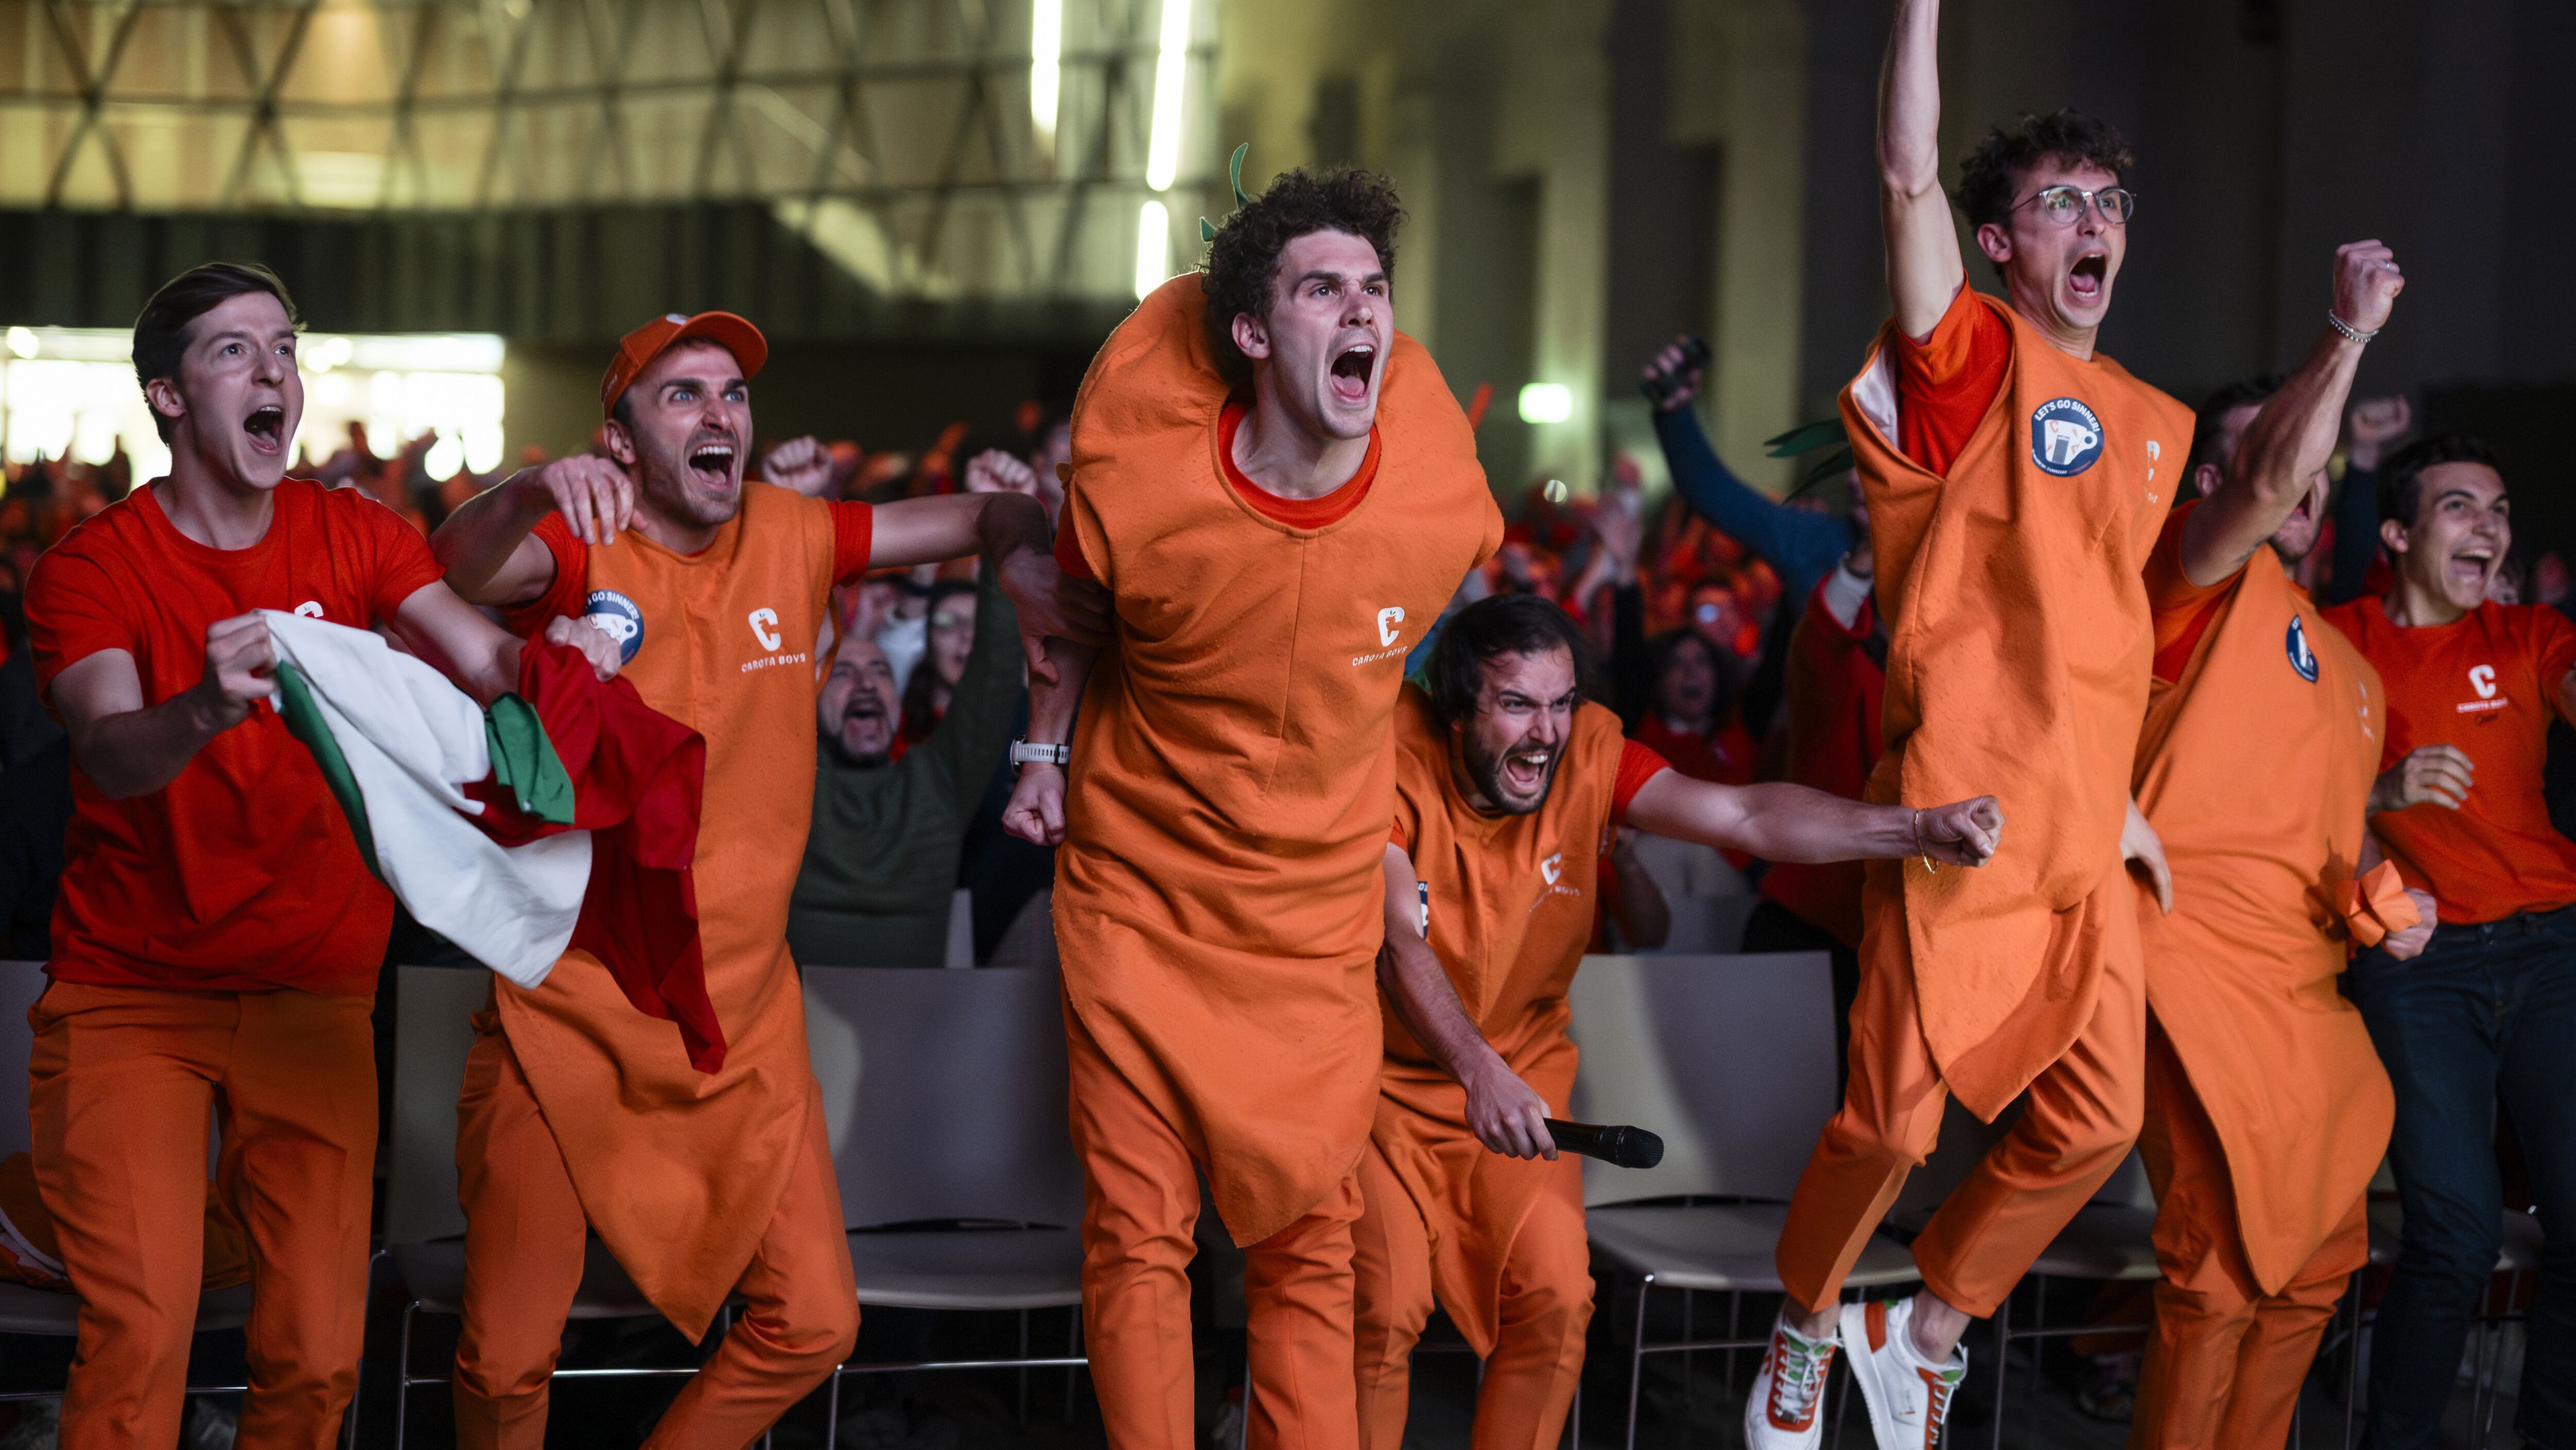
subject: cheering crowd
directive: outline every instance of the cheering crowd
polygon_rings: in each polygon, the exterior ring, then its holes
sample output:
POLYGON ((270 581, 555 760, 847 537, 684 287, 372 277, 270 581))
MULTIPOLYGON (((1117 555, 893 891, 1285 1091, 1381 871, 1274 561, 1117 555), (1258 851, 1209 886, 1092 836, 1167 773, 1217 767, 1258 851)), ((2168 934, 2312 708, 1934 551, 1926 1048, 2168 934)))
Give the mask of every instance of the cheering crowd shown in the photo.
POLYGON ((724 312, 647 320, 609 358, 593 449, 478 480, 348 446, 290 469, 302 398, 291 292, 263 267, 212 263, 172 279, 136 321, 133 361, 173 467, 18 469, 0 515, 15 592, 5 772, 15 937, 41 931, 50 984, 30 1015, 34 1201, 5 1223, 6 1266, 81 1298, 62 1445, 172 1444, 206 1253, 233 1234, 253 1286, 240 1443, 319 1446, 336 1436, 361 1360, 378 1093, 370 1009, 400 910, 494 969, 457 1106, 465 1270, 453 1402, 460 1444, 541 1446, 556 1355, 593 1236, 684 1335, 740 1312, 646 1443, 741 1447, 850 1357, 861 1318, 797 976, 802 967, 1023 963, 1061 970, 1072 1145, 1084 1171, 1082 1333, 1109 1442, 1181 1450, 1195 1430, 1189 1270, 1203 1206, 1242 1252, 1252 1444, 1395 1449, 1405 1437, 1411 1352, 1437 1305, 1481 1358, 1475 1444, 1554 1445, 1575 1395, 1593 1303, 1579 1172, 1558 1138, 1576 1071, 1566 992, 1588 949, 1671 945, 1680 895, 1756 891, 1741 944, 1828 955, 1846 1072, 1777 1242, 1782 1300, 1743 1417, 1755 1450, 1816 1446, 1840 1365, 1884 1450, 1940 1445, 1981 1320, 2135 1148, 2157 1193, 2155 1320, 2134 1390, 2133 1446, 2278 1446, 2346 1286, 2370 1258, 2369 1183, 2386 1161, 2403 1214, 2366 1380, 2370 1444, 2432 1445, 2509 1214, 2535 1207, 2544 1239, 2516 1413, 2527 1444, 2576 1443, 2576 1103, 2560 1046, 2576 1028, 2576 844, 2551 824, 2547 733, 2576 714, 2576 640, 2560 561, 2516 562, 2504 469, 2475 437, 2416 437, 2404 402, 2350 397, 2371 339, 2405 320, 2398 258, 2371 239, 2316 258, 2321 316, 2298 367, 2183 405, 2096 351, 2138 209, 2125 140, 2070 110, 1994 128, 1941 188, 1936 3, 1897 5, 1876 138, 1892 313, 1830 418, 1774 440, 1803 482, 1786 502, 1746 486, 1709 445, 1691 408, 1706 354, 1685 337, 1642 367, 1673 494, 1650 511, 1633 459, 1590 501, 1534 485, 1505 518, 1450 380, 1392 318, 1399 197, 1366 172, 1289 172, 1214 228, 1203 268, 1156 289, 1104 344, 1071 411, 971 454, 954 428, 914 459, 798 437, 754 454, 758 327, 724 312), (1921 1288, 1884 1299, 1844 1291, 1952 1101, 2009 1127, 1908 1242, 1921 1288), (1954 204, 2000 294, 1971 287, 1954 204))

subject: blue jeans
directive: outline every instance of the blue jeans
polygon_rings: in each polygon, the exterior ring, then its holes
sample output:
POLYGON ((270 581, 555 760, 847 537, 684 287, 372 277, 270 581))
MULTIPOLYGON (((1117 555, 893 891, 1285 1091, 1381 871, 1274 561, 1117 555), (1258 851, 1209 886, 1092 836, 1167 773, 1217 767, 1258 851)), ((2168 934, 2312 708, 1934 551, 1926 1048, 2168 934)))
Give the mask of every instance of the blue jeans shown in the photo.
POLYGON ((2404 1214, 2402 1243, 2373 1337, 2366 1444, 2378 1450, 2430 1450, 2451 1393, 2473 1315, 2498 1260, 2503 1201, 2493 1147, 2495 1106, 2500 1095, 2525 1150, 2546 1244, 2531 1319, 2515 1427, 2527 1444, 2547 1450, 2576 1450, 2576 908, 2471 926, 2442 926, 2421 956, 2401 963, 2374 949, 2356 959, 2345 981, 2395 1086, 2396 1110, 2391 1156, 2404 1214))

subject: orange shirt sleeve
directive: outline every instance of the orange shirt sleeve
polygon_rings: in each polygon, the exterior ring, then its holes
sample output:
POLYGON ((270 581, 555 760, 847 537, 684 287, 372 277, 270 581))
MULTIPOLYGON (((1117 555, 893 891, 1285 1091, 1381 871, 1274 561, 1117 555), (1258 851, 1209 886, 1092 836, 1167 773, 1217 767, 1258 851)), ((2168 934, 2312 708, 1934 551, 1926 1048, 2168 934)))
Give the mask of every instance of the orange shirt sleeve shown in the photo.
POLYGON ((2192 653, 2214 619, 2219 604, 2242 572, 2211 585, 2194 584, 2183 572, 2178 550, 2185 522, 2200 501, 2191 499, 2173 509, 2144 568, 2144 582, 2151 610, 2155 635, 2154 679, 2169 682, 2178 680, 2192 653))
POLYGON ((1656 775, 1671 768, 1666 759, 1650 747, 1631 740, 1623 740, 1612 799, 1611 820, 1614 825, 1624 824, 1628 809, 1638 791, 1656 775))
POLYGON ((833 580, 837 584, 860 577, 867 571, 873 544, 873 505, 860 501, 834 501, 831 506, 833 511, 834 547, 833 580))
POLYGON ((530 603, 502 608, 503 622, 512 631, 527 637, 537 634, 555 617, 578 617, 584 613, 587 591, 587 543, 573 535, 560 513, 549 512, 530 533, 550 551, 555 563, 555 577, 542 596, 530 603))
POLYGON ((2008 325, 1974 296, 1964 280, 1947 311, 1928 337, 1919 341, 1900 334, 1894 347, 1898 396, 1898 446, 1918 466, 1945 476, 1999 393, 2012 345, 2008 325))

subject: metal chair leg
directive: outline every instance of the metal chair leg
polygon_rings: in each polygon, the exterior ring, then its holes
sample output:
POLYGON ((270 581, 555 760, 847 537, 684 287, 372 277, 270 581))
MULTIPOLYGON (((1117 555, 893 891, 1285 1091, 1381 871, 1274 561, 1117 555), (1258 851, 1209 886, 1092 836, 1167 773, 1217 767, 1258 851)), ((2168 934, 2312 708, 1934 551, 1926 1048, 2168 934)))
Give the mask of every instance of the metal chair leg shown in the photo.
POLYGON ((1578 1378, 1572 1401, 1565 1441, 1566 1450, 1581 1450, 1582 1385, 1578 1368, 1578 1378))
MULTIPOLYGON (((1064 1423, 1069 1426, 1075 1422, 1078 1389, 1077 1370, 1069 1365, 1065 1372, 1064 1423)), ((1081 1357, 1081 1335, 1082 1327, 1081 1310, 1078 1305, 1069 1309, 1068 1358, 1081 1357)))
POLYGON ((843 1378, 843 1366, 836 1365, 830 1375, 827 1398, 827 1425, 825 1439, 825 1450, 836 1450, 839 1417, 838 1412, 839 1389, 843 1378))
MULTIPOLYGON (((1682 1403, 1683 1417, 1681 1438, 1686 1444, 1694 1405, 1694 1373, 1695 1351, 1683 1350, 1682 1355, 1682 1403)), ((1684 1320, 1683 1341, 1687 1343, 1696 1341, 1694 1292, 1686 1287, 1682 1291, 1684 1320)))
POLYGON ((1632 1344, 1625 1450, 1635 1450, 1639 1397, 1641 1387, 1647 1298, 1653 1282, 1652 1274, 1640 1278, 1632 1344))
POLYGON ((400 1327, 396 1391, 396 1425, 393 1450, 404 1450, 407 1427, 407 1403, 410 1380, 409 1363, 413 1323, 418 1306, 417 1299, 406 1302, 400 1327))
MULTIPOLYGON (((1018 1421, 1024 1428, 1028 1421, 1029 1371, 1024 1367, 1017 1372, 1018 1421)), ((1029 1357, 1029 1311, 1024 1309, 1018 1312, 1018 1355, 1024 1360, 1029 1357)))
POLYGON ((1992 1438, 1993 1450, 2001 1450, 2011 1338, 2011 1295, 2008 1291, 1994 1318, 1996 1345, 1996 1397, 1992 1438))

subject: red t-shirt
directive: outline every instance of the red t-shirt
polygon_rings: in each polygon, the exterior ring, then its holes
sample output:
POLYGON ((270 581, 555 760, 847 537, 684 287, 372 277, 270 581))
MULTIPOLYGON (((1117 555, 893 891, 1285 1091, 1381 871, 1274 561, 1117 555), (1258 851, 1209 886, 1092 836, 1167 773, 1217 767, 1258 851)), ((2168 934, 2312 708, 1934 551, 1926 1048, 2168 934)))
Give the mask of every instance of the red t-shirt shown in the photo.
POLYGON ((2195 650, 2242 571, 2212 585, 2194 585, 2182 571, 2179 550, 2184 523, 2201 501, 2189 498, 2175 507, 2164 525, 2142 574, 2152 614, 2155 643, 2151 677, 2166 684, 2178 681, 2195 650))
MULTIPOLYGON (((348 995, 372 992, 390 929, 394 898, 363 864, 346 821, 308 751, 265 705, 203 747, 164 790, 124 800, 106 799, 74 760, 74 803, 47 970, 58 979, 99 985, 235 991, 287 988, 348 995)), ((273 521, 260 544, 224 551, 187 539, 160 509, 156 485, 139 489, 75 528, 36 563, 27 586, 26 611, 38 682, 45 695, 62 669, 104 649, 131 654, 147 706, 164 702, 201 682, 207 626, 258 608, 288 611, 362 629, 391 619, 405 599, 442 576, 420 533, 361 492, 289 478, 275 489, 273 521)))
POLYGON ((1894 351, 1898 397, 1898 448, 1908 458, 1928 471, 1945 476, 1990 408, 2001 387, 2012 349, 2008 324, 1976 301, 1964 280, 1934 332, 1920 342, 1900 335, 1894 351))
MULTIPOLYGON (((1234 441, 1249 405, 1231 400, 1221 409, 1218 453, 1227 482, 1251 507, 1274 521, 1293 528, 1320 529, 1339 521, 1357 508, 1372 486, 1380 455, 1380 439, 1373 426, 1365 457, 1353 477, 1328 494, 1311 499, 1290 499, 1271 493, 1245 475, 1234 460, 1234 441)), ((1088 580, 1096 578, 1068 529, 1058 528, 1055 551, 1060 570, 1071 576, 1088 580)))
MULTIPOLYGON (((1835 618, 1824 598, 1828 581, 1819 581, 1792 633, 1784 679, 1789 742, 1783 779, 1849 799, 1859 799, 1883 748, 1881 714, 1886 670, 1869 648, 1877 627, 1875 598, 1865 595, 1848 626, 1835 618)), ((1763 877, 1759 893, 1850 946, 1857 947, 1863 926, 1860 905, 1864 868, 1857 860, 1819 863, 1775 862, 1763 877)))
MULTIPOLYGON (((548 512, 530 533, 550 551, 556 566, 554 579, 539 599, 503 610, 505 624, 518 634, 533 635, 548 620, 558 616, 579 617, 584 614, 588 589, 587 557, 589 545, 574 534, 560 512, 548 512)), ((865 573, 873 544, 873 505, 858 501, 833 501, 835 535, 834 583, 846 582, 865 573)))
POLYGON ((2399 627, 2388 620, 2380 598, 2366 597, 2323 612, 2380 672, 2386 690, 2388 719, 2380 764, 2383 771, 2420 747, 2447 743, 2466 753, 2474 766, 2474 784, 2460 810, 2427 803, 2372 817, 2371 825, 2408 884, 2432 892, 2443 924, 2487 922, 2576 903, 2576 845, 2552 826, 2543 792, 2546 740, 2560 685, 2576 662, 2576 625, 2549 607, 2485 604, 2448 626, 2399 627))

